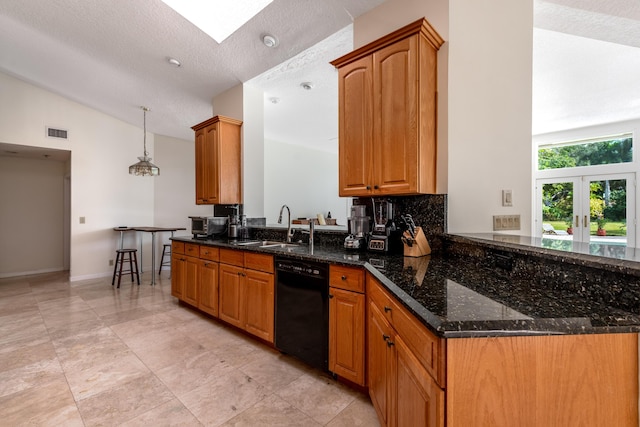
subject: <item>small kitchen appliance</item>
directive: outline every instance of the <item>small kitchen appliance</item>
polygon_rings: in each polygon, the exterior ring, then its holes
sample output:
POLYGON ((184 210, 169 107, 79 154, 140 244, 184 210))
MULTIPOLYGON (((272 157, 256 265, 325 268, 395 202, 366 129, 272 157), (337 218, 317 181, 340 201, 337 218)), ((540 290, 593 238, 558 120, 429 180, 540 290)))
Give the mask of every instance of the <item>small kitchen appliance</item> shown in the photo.
POLYGON ((224 233, 227 228, 227 217, 203 216, 190 216, 191 222, 191 231, 194 238, 206 238, 224 233))
POLYGON ((367 237, 370 231, 370 218, 366 214, 366 205, 351 205, 351 215, 348 219, 348 229, 349 235, 345 238, 344 245, 345 249, 364 249, 367 245, 367 237))
POLYGON ((239 230, 241 226, 240 216, 236 214, 237 215, 229 215, 228 220, 228 237, 231 239, 237 239, 239 236, 239 230))
POLYGON ((368 244, 368 249, 375 251, 388 252, 391 245, 391 236, 396 230, 396 229, 393 219, 393 202, 385 198, 378 199, 372 198, 373 214, 374 219, 372 232, 371 233, 368 244))

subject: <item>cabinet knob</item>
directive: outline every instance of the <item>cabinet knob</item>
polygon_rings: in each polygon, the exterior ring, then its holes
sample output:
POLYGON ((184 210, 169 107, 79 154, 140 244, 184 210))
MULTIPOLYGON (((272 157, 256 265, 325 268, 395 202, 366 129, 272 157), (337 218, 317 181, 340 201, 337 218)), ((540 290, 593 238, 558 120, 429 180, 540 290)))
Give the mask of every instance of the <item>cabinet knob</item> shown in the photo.
POLYGON ((385 334, 382 335, 383 340, 388 342, 390 338, 391 337, 385 334))
POLYGON ((342 278, 341 279, 344 281, 348 278, 344 275, 340 277, 342 278))
POLYGON ((330 299, 334 297, 334 295, 330 294, 329 293, 329 297, 330 299))
POLYGON ((366 188, 366 190, 371 190, 371 186, 367 185, 366 188))
POLYGON ((394 342, 389 340, 387 340, 387 346, 390 347, 394 345, 394 342))
POLYGON ((374 185, 374 189, 377 189, 375 190, 379 189, 379 186, 378 185, 374 185))
POLYGON ((391 307, 385 306, 384 308, 384 312, 386 313, 391 311, 392 309, 391 307))

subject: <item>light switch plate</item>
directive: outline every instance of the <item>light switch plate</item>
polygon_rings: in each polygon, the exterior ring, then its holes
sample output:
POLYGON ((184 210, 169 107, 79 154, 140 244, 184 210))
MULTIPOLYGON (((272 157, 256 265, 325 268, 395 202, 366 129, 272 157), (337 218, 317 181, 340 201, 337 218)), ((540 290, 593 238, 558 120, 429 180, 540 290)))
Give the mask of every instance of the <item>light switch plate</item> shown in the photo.
POLYGON ((502 206, 505 207, 509 207, 513 206, 512 194, 512 190, 502 190, 502 206))
POLYGON ((79 218, 79 223, 81 224, 85 224, 85 218, 86 217, 82 216, 80 217, 79 218))

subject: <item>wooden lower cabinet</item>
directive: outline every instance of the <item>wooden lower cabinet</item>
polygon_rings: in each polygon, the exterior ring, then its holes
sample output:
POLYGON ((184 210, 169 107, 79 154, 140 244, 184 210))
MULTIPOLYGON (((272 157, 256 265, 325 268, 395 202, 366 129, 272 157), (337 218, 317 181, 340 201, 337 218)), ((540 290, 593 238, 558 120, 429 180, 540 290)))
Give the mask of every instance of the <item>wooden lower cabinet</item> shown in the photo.
POLYGON ((224 321, 236 327, 243 328, 242 315, 242 278, 243 268, 221 263, 219 267, 219 318, 224 321))
POLYGON ((333 265, 329 267, 329 370, 334 373, 358 385, 365 386, 366 382, 365 361, 366 356, 365 345, 365 313, 366 309, 365 284, 365 274, 362 268, 333 265))
POLYGON ((219 281, 219 319, 248 332, 270 343, 274 343, 274 331, 275 287, 273 257, 269 255, 250 253, 234 250, 222 249, 220 254, 219 281))
POLYGON ((394 332, 377 307, 373 303, 369 303, 368 334, 368 378, 369 394, 380 421, 383 426, 390 425, 389 416, 391 409, 390 401, 391 389, 391 377, 394 366, 393 354, 388 345, 388 340, 394 338, 394 332))
POLYGON ((218 317, 218 269, 219 263, 207 260, 199 260, 199 291, 198 308, 203 311, 213 316, 218 317))
POLYGON ((274 275, 259 271, 245 270, 244 285, 244 292, 245 314, 244 325, 246 331, 266 341, 270 342, 274 342, 274 312, 275 308, 274 301, 274 275))
POLYGON ((187 243, 181 247, 173 241, 172 250, 177 247, 179 251, 172 253, 171 295, 214 316, 218 316, 218 249, 209 247, 199 247, 199 245, 187 243))
POLYGON ((171 295, 181 300, 183 299, 183 292, 185 280, 186 264, 186 257, 182 254, 176 253, 172 253, 171 280, 171 295))

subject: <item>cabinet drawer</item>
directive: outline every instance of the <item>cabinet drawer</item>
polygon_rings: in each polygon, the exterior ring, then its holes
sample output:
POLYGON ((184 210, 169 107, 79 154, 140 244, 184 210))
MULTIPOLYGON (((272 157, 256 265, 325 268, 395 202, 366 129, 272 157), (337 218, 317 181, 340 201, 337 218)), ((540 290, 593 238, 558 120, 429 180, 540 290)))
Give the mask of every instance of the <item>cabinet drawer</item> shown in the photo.
POLYGON ((200 245, 196 244, 189 243, 185 243, 185 248, 184 253, 189 256, 195 257, 199 257, 199 251, 200 245))
POLYGON ((221 263, 242 267, 244 267, 244 252, 235 250, 220 248, 219 259, 221 263))
POLYGON ((364 293, 365 289, 365 279, 364 270, 360 268, 348 267, 334 265, 330 265, 330 286, 337 288, 362 293, 364 293))
POLYGON ((183 242, 172 241, 172 247, 171 249, 173 254, 184 254, 185 252, 185 243, 183 242))
POLYGON ((199 256, 201 259, 205 259, 213 261, 218 261, 219 259, 219 248, 215 248, 208 246, 203 246, 200 246, 199 256))
POLYGON ((372 278, 367 280, 367 294, 373 304, 377 306, 397 333, 428 372, 436 381, 440 387, 445 388, 445 341, 432 333, 407 310, 398 303, 376 280, 372 278))
POLYGON ((254 270, 262 271, 268 273, 274 273, 274 263, 273 256, 269 255, 252 253, 244 253, 244 264, 246 268, 254 270))

